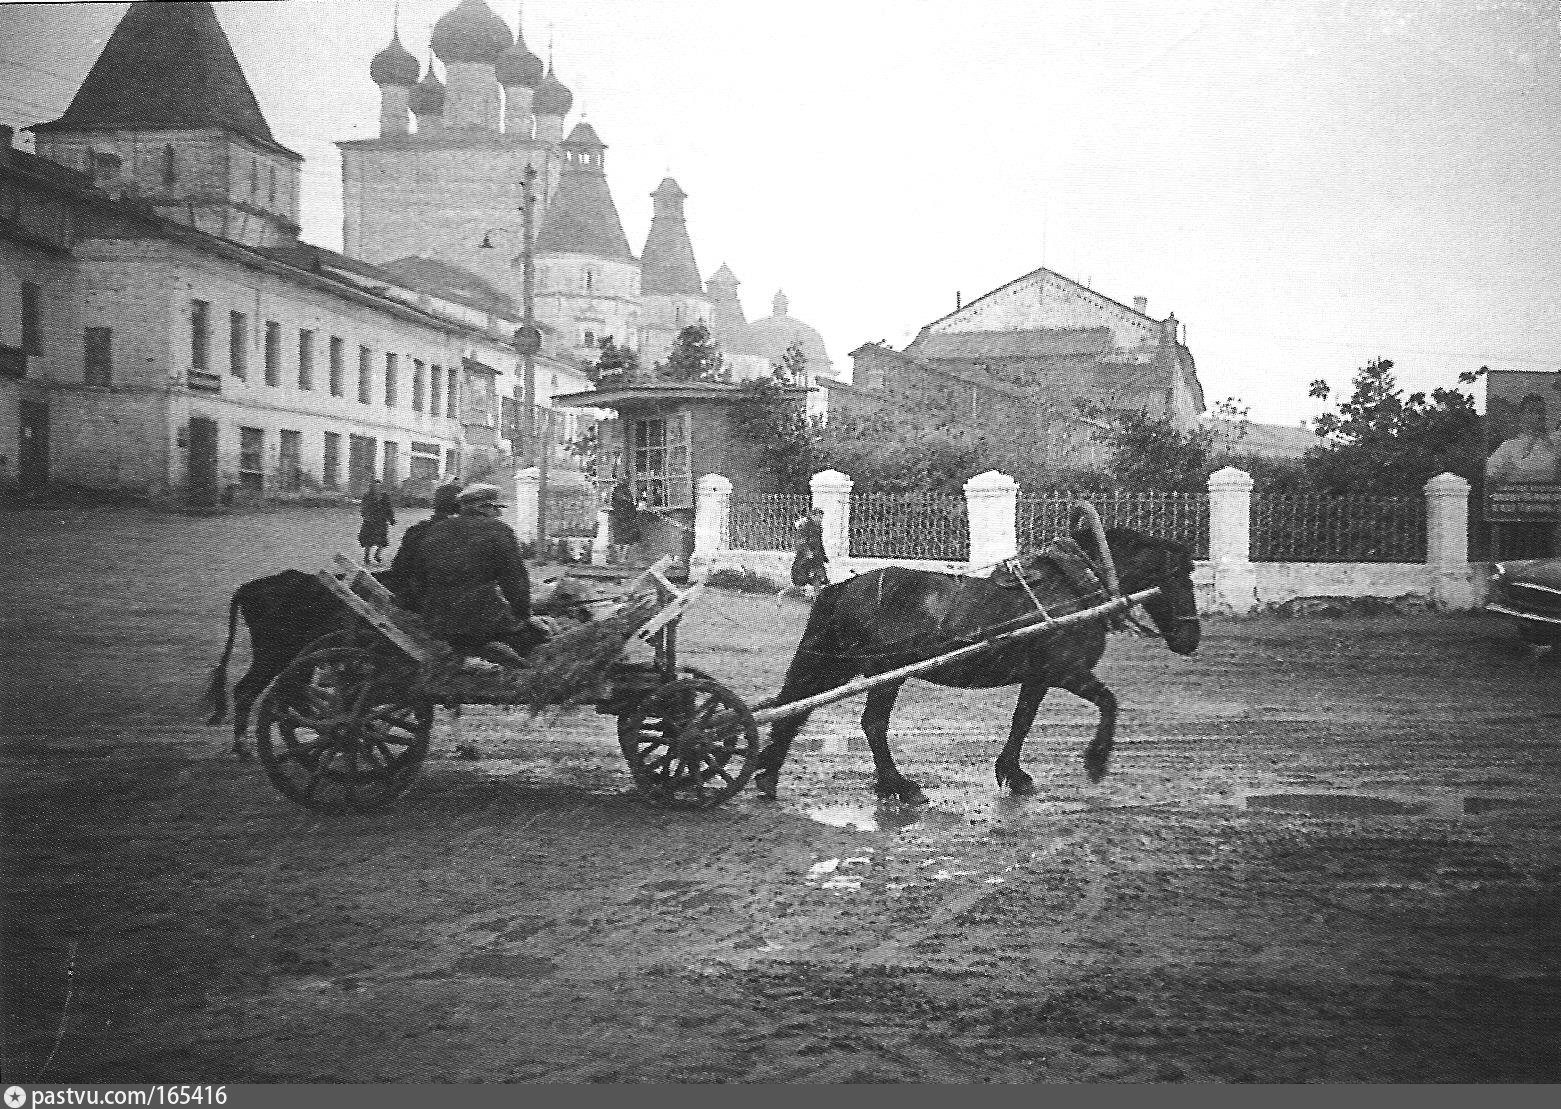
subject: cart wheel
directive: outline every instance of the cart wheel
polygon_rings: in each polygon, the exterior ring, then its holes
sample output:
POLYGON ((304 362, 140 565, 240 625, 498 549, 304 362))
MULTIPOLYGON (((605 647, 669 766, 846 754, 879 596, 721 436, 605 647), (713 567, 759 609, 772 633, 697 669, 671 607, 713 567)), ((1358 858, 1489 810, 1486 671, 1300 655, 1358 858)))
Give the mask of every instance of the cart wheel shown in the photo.
POLYGON ((705 808, 718 805, 741 790, 755 770, 759 746, 757 726, 749 709, 737 694, 717 682, 703 678, 681 678, 657 688, 641 700, 630 713, 619 717, 619 741, 636 784, 653 803, 670 807, 705 808))
POLYGON ((388 653, 360 647, 330 647, 300 655, 270 684, 261 700, 257 719, 258 753, 267 774, 281 793, 305 807, 328 812, 369 811, 387 806, 409 787, 428 751, 433 712, 427 700, 409 693, 417 675, 413 662, 388 653))

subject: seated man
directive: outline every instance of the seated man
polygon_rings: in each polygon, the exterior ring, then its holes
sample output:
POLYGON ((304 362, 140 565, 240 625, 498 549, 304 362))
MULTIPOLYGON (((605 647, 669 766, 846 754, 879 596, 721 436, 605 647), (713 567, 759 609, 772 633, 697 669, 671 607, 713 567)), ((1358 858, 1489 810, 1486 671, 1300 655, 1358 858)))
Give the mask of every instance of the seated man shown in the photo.
POLYGON ((430 522, 411 553, 413 586, 409 593, 417 598, 417 610, 432 634, 448 642, 460 654, 493 656, 512 666, 547 636, 531 622, 529 579, 514 531, 499 518, 504 507, 499 488, 489 484, 472 484, 458 494, 459 513, 430 522))

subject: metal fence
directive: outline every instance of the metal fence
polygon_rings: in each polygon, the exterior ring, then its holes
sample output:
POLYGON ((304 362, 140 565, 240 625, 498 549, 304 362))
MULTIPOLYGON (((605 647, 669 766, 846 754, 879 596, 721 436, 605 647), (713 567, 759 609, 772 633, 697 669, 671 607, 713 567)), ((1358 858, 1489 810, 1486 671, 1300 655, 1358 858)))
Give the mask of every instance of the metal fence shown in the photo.
POLYGON ((1334 562, 1424 562, 1426 558, 1426 510, 1424 497, 1335 497, 1305 494, 1269 494, 1253 497, 1251 527, 1251 559, 1257 561, 1334 562))
POLYGON ((1087 500, 1094 505, 1106 527, 1126 527, 1154 536, 1186 544, 1190 547, 1194 558, 1207 559, 1209 546, 1209 498, 1203 493, 1122 493, 1087 496, 1056 492, 1018 497, 1016 509, 1016 539, 1021 550, 1037 547, 1054 537, 1069 534, 1072 508, 1078 500, 1087 500))
POLYGON ((549 486, 547 493, 546 533, 549 538, 566 537, 587 537, 595 535, 597 527, 598 495, 594 488, 586 487, 559 487, 549 486))
POLYGON ((793 523, 811 508, 811 496, 804 494, 752 494, 739 499, 734 497, 730 504, 730 547, 739 550, 764 551, 791 550, 793 543, 793 523))
POLYGON ((880 494, 855 495, 852 499, 850 517, 850 551, 853 556, 963 560, 969 557, 969 528, 965 498, 961 496, 922 494, 880 494))

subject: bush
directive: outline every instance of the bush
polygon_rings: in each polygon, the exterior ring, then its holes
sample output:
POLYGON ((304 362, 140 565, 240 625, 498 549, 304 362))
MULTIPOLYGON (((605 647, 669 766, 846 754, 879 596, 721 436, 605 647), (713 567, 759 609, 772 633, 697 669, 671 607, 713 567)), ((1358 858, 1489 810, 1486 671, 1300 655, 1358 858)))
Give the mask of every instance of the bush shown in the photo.
POLYGON ((760 594, 774 594, 780 591, 780 586, 770 579, 761 575, 750 569, 741 569, 730 567, 724 567, 710 573, 704 581, 707 586, 738 592, 760 594))

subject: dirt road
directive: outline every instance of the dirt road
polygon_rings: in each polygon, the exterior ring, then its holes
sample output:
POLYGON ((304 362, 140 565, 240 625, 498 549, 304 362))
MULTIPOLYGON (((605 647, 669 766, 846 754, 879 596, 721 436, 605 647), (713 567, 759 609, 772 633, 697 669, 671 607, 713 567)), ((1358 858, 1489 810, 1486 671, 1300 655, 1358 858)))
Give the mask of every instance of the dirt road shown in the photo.
MULTIPOLYGON (((323 818, 283 802, 256 767, 222 758, 223 734, 194 724, 188 708, 220 644, 226 592, 250 573, 308 563, 339 544, 333 521, 196 520, 203 558, 185 558, 191 537, 133 513, 38 515, 0 514, 10 648, 4 744, 4 1071, 8 1080, 331 1081, 1561 1081, 1561 668, 1529 664, 1502 623, 1482 617, 1208 621, 1199 655, 1181 660, 1153 642, 1116 637, 1100 674, 1122 698, 1121 738, 1111 776, 1091 787, 1079 767, 1091 711, 1055 691, 1044 705, 1025 758, 1040 793, 1022 801, 997 795, 992 773, 1012 696, 908 686, 894 720, 899 762, 933 797, 928 808, 875 807, 853 702, 816 715, 772 804, 748 794, 711 813, 663 813, 637 800, 605 720, 588 711, 516 730, 495 714, 471 729, 484 758, 461 762, 441 743, 412 794, 385 815, 323 818), (39 562, 64 543, 79 557, 39 562)), ((715 593, 684 626, 686 657, 753 699, 774 691, 806 612, 800 603, 715 593)))

